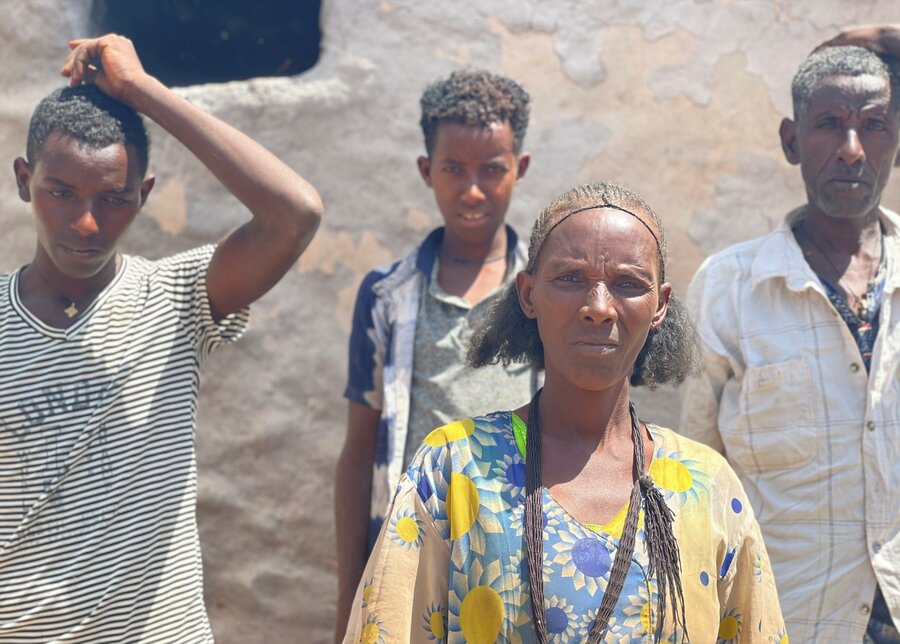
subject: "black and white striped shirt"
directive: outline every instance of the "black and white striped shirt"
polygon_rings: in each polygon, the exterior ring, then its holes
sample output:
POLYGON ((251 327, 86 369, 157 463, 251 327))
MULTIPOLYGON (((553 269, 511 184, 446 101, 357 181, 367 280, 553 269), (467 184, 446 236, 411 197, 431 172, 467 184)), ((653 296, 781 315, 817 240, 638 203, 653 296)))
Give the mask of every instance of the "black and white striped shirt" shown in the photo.
POLYGON ((113 281, 71 327, 63 330, 46 326, 23 306, 17 292, 20 271, 0 277, 0 642, 212 642, 212 637, 203 601, 201 561, 195 511, 197 486, 194 441, 200 366, 214 348, 239 337, 248 323, 247 309, 216 323, 211 316, 204 278, 215 247, 207 246, 158 261, 125 256, 113 281))

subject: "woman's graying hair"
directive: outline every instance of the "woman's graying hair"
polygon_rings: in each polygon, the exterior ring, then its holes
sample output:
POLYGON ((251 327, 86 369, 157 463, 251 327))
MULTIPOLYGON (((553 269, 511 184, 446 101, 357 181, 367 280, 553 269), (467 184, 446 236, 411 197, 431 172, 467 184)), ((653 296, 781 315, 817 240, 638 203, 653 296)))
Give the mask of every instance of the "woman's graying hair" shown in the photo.
MULTIPOLYGON (((475 368, 496 363, 525 363, 540 369, 544 368, 544 353, 536 321, 525 316, 519 303, 515 282, 508 286, 492 308, 483 324, 474 334, 468 356, 468 363, 475 368)), ((526 273, 534 274, 546 238, 557 225, 574 211, 590 207, 620 209, 634 215, 651 230, 658 243, 660 284, 665 281, 667 246, 662 226, 657 215, 645 201, 623 186, 612 183, 593 183, 580 186, 561 195, 542 211, 532 229, 526 273)), ((647 339, 636 360, 630 380, 631 385, 654 388, 660 385, 680 382, 699 368, 699 351, 693 325, 683 305, 672 295, 664 322, 649 332, 647 339)))

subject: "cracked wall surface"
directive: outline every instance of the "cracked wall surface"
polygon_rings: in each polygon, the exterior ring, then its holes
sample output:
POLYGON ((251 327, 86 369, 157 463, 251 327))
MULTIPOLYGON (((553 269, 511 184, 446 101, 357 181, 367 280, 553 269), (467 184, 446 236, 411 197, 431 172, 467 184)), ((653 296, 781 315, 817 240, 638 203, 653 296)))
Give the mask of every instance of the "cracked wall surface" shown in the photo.
MULTIPOLYGON (((524 235, 540 208, 563 190, 591 179, 618 180, 642 194, 658 211, 670 235, 670 273, 679 294, 704 256, 729 244, 769 231, 804 196, 798 170, 784 162, 777 134, 778 122, 789 110, 789 81, 799 62, 817 44, 845 25, 897 20, 893 0, 707 0, 529 1, 495 0, 444 2, 325 0, 323 54, 316 67, 301 76, 191 87, 180 92, 263 143, 310 180, 326 200, 327 217, 314 243, 284 280, 254 307, 251 329, 240 343, 215 355, 205 367, 198 436, 200 516, 208 610, 219 642, 330 642, 335 597, 331 475, 344 433, 346 340, 356 287, 367 270, 406 253, 439 219, 432 196, 416 173, 415 160, 422 151, 417 102, 424 85, 460 66, 487 67, 520 80, 533 97, 532 124, 525 143, 534 160, 509 209, 509 221, 524 235)), ((0 28, 4 95, 0 110, 0 147, 9 172, 0 186, 3 201, 0 270, 11 270, 29 261, 35 244, 28 208, 17 198, 10 162, 23 152, 27 120, 34 103, 56 86, 68 39, 86 33, 90 1, 8 3, 0 28)), ((221 238, 249 216, 176 141, 154 126, 151 168, 159 180, 146 208, 125 240, 126 251, 158 257, 221 238)), ((642 417, 669 425, 677 419, 677 400, 666 390, 636 393, 642 417)), ((886 188, 885 204, 900 209, 900 177, 886 188)))

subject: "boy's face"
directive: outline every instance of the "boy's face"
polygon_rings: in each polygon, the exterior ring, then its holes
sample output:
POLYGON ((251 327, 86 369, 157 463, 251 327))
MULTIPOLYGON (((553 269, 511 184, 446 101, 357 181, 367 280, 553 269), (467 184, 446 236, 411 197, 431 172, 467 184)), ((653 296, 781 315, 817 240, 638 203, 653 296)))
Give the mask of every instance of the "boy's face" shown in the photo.
POLYGON ((37 158, 30 163, 21 158, 16 159, 14 166, 20 197, 32 205, 39 242, 35 260, 71 278, 88 279, 96 275, 115 258, 119 239, 137 215, 153 185, 153 178, 143 178, 134 148, 120 143, 97 149, 55 132, 48 136, 37 158))
POLYGON ((476 244, 489 243, 503 223, 515 185, 525 173, 530 159, 527 154, 516 155, 513 132, 508 122, 495 123, 488 127, 473 126, 452 122, 443 122, 438 125, 431 157, 419 157, 418 163, 423 179, 434 191, 437 203, 445 222, 447 233, 455 236, 461 241, 476 244))

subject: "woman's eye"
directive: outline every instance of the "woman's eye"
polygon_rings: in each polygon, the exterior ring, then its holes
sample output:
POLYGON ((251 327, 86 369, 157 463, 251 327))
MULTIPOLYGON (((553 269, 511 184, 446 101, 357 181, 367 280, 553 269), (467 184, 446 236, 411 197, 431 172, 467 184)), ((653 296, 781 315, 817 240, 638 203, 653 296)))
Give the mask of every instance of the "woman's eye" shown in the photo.
POLYGON ((69 196, 69 192, 65 190, 57 189, 50 189, 46 192, 52 197, 59 199, 65 198, 69 196))
POLYGON ((633 280, 624 280, 619 283, 619 287, 625 290, 639 292, 646 292, 649 288, 647 285, 641 282, 633 280))

